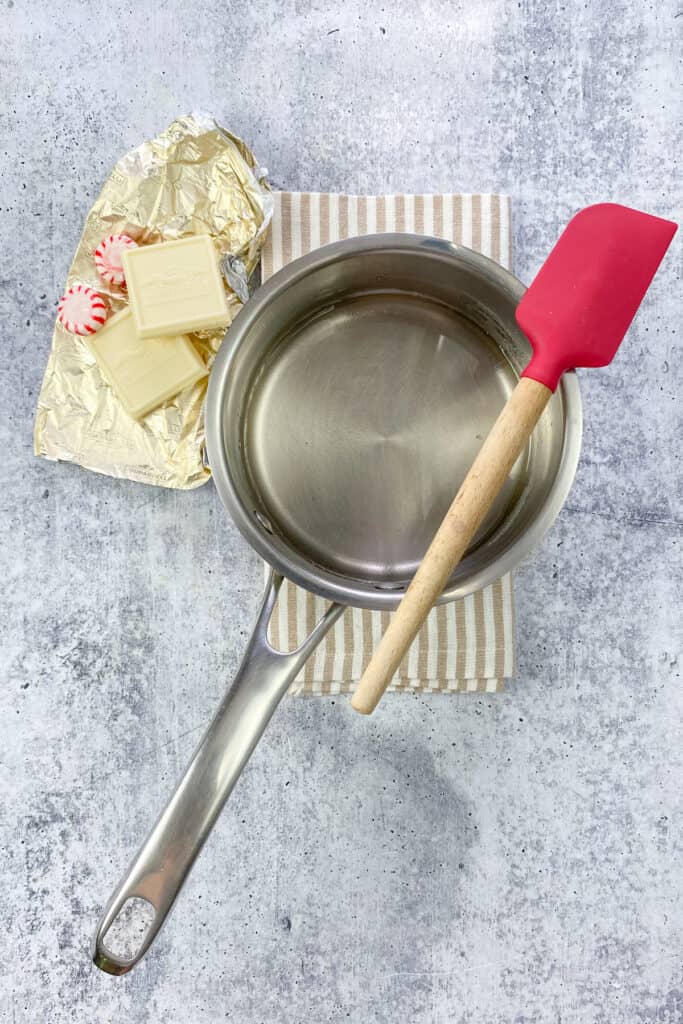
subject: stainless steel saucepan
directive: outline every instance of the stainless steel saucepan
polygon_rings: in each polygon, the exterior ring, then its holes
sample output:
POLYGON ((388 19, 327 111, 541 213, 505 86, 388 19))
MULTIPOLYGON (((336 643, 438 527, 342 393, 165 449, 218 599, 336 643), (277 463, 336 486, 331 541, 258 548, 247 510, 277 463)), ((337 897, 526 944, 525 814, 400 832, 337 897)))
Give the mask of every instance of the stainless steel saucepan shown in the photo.
MULTIPOLYGON (((209 460, 220 497, 246 539, 273 568, 263 605, 241 666, 175 792, 114 893, 97 928, 93 954, 96 965, 113 974, 126 973, 142 958, 162 926, 207 836, 276 707, 301 667, 346 605, 389 610, 397 605, 465 474, 530 355, 530 346, 515 324, 514 311, 525 289, 513 276, 489 260, 465 248, 434 239, 402 234, 385 234, 337 242, 296 261, 275 275, 242 310, 227 333, 211 374, 205 413, 209 460), (299 650, 279 654, 267 643, 267 627, 283 576, 331 601, 329 609, 299 650), (110 937, 130 906, 144 908, 151 921, 135 950, 116 951, 110 937)), ((573 480, 580 448, 581 408, 577 379, 568 373, 555 393, 530 443, 440 599, 445 602, 475 592, 518 564, 557 516, 573 480)))

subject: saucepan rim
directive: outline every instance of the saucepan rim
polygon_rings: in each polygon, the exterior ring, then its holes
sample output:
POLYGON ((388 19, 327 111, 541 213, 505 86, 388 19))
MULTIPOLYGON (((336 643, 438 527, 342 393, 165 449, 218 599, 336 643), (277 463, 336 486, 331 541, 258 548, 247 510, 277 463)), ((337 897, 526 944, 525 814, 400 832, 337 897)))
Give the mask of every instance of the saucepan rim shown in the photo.
MULTIPOLYGON (((383 233, 334 242, 295 260, 279 271, 260 287, 240 311, 229 328, 211 369, 205 412, 206 437, 208 460, 220 498, 244 537, 254 550, 278 572, 295 583, 331 601, 368 608, 393 609, 399 604, 404 590, 373 588, 372 595, 361 585, 355 587, 352 579, 315 564, 305 555, 288 557, 267 531, 262 529, 250 507, 246 507, 238 482, 233 477, 224 443, 223 411, 233 365, 238 357, 241 339, 246 337, 267 306, 286 290, 313 272, 348 257, 370 252, 408 252, 447 256, 479 273, 518 302, 526 288, 514 275, 490 259, 468 248, 440 239, 404 233, 383 233)), ((558 386, 564 414, 562 449, 558 468, 541 508, 517 538, 488 564, 471 572, 465 580, 457 580, 444 590, 438 604, 467 596, 485 587, 515 568, 538 544, 557 516, 571 488, 579 461, 582 430, 582 407, 578 381, 575 372, 564 373, 558 386)))

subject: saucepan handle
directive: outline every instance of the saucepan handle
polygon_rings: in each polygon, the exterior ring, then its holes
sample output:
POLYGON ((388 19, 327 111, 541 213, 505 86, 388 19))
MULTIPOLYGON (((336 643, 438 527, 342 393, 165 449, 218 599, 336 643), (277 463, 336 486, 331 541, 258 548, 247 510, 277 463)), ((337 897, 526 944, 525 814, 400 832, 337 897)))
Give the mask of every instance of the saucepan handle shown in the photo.
POLYGON ((151 945, 171 910, 189 872, 234 785, 282 697, 304 663, 343 610, 343 606, 332 604, 301 646, 291 653, 278 653, 268 643, 267 629, 282 581, 281 576, 271 573, 258 619, 241 666, 206 733, 197 748, 176 790, 112 896, 97 927, 92 953, 95 964, 108 973, 118 975, 127 973, 139 962, 151 945), (118 953, 107 946, 107 936, 118 918, 127 922, 126 933, 144 936, 134 942, 135 952, 118 953), (144 915, 145 927, 141 929, 140 920, 144 915))

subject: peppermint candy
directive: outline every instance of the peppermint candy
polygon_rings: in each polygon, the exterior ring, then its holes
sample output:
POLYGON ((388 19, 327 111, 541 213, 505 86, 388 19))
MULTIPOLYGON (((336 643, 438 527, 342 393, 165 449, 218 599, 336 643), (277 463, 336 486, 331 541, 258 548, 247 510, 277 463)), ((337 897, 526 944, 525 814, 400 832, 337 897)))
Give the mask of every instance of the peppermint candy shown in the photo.
POLYGON ((103 279, 112 284, 125 287, 125 277, 122 265, 121 255, 123 251, 137 247, 137 243, 124 233, 106 237, 100 242, 94 253, 94 260, 98 272, 103 279))
POLYGON ((60 300, 58 307, 58 320, 66 330, 79 335, 88 335, 93 334, 104 324, 108 314, 107 308, 101 295, 88 286, 78 284, 69 288, 60 300))

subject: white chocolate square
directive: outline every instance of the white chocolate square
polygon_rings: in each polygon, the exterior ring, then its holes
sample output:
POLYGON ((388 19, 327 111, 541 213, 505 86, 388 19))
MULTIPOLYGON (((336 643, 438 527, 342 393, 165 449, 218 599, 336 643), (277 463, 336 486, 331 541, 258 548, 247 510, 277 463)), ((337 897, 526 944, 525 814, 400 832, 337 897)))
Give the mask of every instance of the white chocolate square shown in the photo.
POLYGON ((152 338, 140 338, 135 329, 132 312, 127 308, 109 319, 99 331, 87 339, 103 375, 129 414, 138 420, 206 375, 208 371, 191 342, 183 336, 152 338))
POLYGON ((137 332, 141 338, 152 338, 164 335, 176 335, 197 330, 227 326, 230 318, 224 285, 219 266, 219 257, 209 235, 198 235, 174 241, 147 246, 143 245, 125 252, 122 259, 128 293, 137 332))

